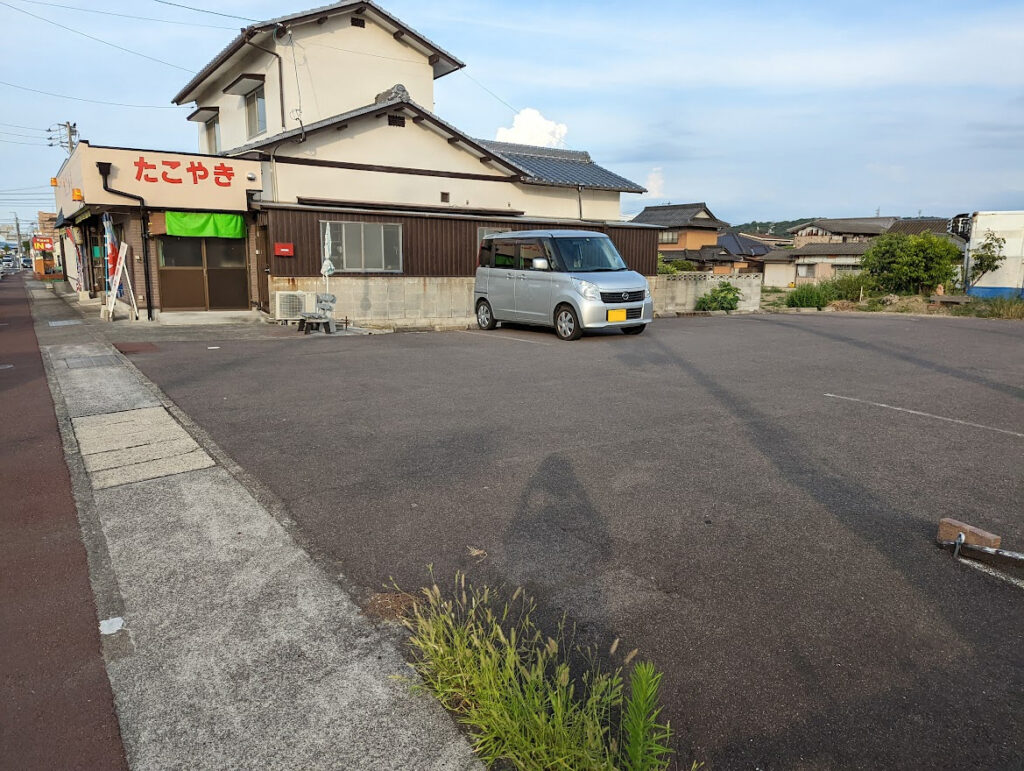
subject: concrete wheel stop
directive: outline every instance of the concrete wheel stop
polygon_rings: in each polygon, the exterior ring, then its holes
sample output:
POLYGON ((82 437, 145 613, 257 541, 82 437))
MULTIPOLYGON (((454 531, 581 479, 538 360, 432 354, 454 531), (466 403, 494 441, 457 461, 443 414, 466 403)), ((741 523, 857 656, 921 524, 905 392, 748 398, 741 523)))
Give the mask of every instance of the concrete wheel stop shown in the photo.
POLYGON ((1001 536, 951 518, 943 518, 939 523, 936 540, 939 547, 951 552, 955 558, 978 562, 1019 582, 1024 581, 1024 553, 1001 549, 1001 536))

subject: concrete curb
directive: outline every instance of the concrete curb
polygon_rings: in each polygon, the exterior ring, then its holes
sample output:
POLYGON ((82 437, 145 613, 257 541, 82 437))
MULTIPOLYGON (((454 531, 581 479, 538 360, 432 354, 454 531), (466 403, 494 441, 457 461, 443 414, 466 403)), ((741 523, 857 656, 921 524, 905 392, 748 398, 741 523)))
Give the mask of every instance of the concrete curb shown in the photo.
MULTIPOLYGON (((116 632, 104 636, 104 656, 131 767, 278 767, 376 769, 388 768, 477 769, 482 768, 456 723, 429 694, 410 690, 418 680, 401 655, 398 625, 378 627, 362 615, 353 599, 357 593, 338 564, 310 551, 284 506, 264 485, 244 472, 215 442, 90 324, 49 329, 48 337, 61 343, 41 345, 88 554, 90 577, 101 619, 117 618, 116 632), (74 416, 62 380, 80 389, 77 372, 112 378, 115 368, 150 396, 140 400, 158 405, 207 452, 217 465, 95 490, 79 447, 74 416), (84 357, 99 352, 114 362, 101 368, 58 373, 52 351, 84 357)), ((32 309, 37 329, 44 328, 47 304, 60 317, 60 306, 39 296, 32 309)), ((102 416, 136 408, 115 399, 113 408, 90 404, 89 415, 102 416)))

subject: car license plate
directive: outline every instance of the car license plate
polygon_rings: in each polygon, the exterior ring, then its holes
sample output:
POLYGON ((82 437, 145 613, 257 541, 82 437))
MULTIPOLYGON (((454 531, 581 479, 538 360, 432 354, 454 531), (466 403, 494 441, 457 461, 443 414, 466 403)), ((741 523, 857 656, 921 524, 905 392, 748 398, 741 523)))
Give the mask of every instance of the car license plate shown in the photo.
POLYGON ((618 322, 627 320, 627 313, 626 309, 614 309, 607 311, 607 320, 610 322, 618 322))

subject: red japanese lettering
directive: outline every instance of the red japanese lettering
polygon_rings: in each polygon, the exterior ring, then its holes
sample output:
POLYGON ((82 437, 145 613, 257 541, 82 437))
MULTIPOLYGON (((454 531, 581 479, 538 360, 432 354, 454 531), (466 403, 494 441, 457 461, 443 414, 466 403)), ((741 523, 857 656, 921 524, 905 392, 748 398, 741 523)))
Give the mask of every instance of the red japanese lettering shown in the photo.
POLYGON ((200 180, 206 180, 209 176, 209 170, 201 162, 191 161, 186 169, 186 173, 192 175, 194 185, 199 183, 200 180))
MULTIPOLYGON (((170 177, 168 171, 163 171, 160 178, 165 182, 173 184, 182 184, 183 180, 180 178, 170 177)), ((182 163, 178 161, 166 161, 162 161, 162 166, 172 169, 177 169, 182 163)))
POLYGON ((231 186, 231 181, 234 175, 233 168, 223 163, 214 166, 215 184, 222 187, 227 187, 231 186))
POLYGON ((156 165, 146 162, 144 157, 140 156, 138 160, 133 165, 137 168, 136 181, 157 182, 158 178, 156 176, 152 176, 146 173, 147 171, 156 169, 156 165))

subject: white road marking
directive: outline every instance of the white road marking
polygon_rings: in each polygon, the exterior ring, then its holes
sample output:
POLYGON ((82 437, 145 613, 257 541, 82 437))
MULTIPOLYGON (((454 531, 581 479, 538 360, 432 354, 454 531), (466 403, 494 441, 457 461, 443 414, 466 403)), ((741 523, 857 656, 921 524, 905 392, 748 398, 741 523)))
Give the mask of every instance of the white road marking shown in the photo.
POLYGON ((506 334, 508 333, 477 332, 466 330, 461 330, 463 333, 468 334, 488 337, 492 339, 498 339, 502 340, 523 342, 547 346, 555 345, 553 343, 517 337, 506 334))
POLYGON ((1024 433, 984 425, 962 420, 946 417, 924 412, 851 397, 825 393, 824 396, 837 399, 855 402, 934 419, 966 426, 984 429, 1017 437, 1024 438, 1024 433))
POLYGON ((1016 586, 1024 590, 1024 581, 997 570, 987 565, 973 560, 962 558, 957 559, 960 563, 976 569, 982 572, 1016 586))

